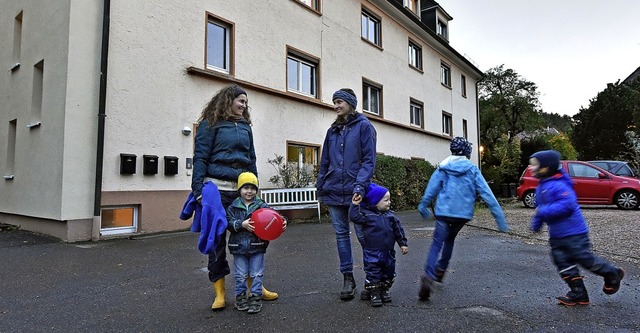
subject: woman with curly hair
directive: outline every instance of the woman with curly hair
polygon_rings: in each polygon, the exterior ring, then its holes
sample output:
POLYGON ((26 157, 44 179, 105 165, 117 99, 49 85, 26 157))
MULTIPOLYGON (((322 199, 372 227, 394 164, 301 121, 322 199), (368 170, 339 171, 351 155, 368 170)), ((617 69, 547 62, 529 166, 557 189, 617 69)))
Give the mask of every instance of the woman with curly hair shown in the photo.
MULTIPOLYGON (((256 157, 251 126, 250 110, 246 91, 237 85, 233 84, 225 87, 215 94, 202 111, 196 135, 193 161, 192 190, 193 197, 204 206, 221 202, 222 206, 225 210, 238 197, 237 184, 238 176, 244 172, 251 172, 257 176, 256 157)), ((225 306, 225 276, 230 273, 229 265, 226 258, 226 232, 222 232, 213 242, 214 248, 210 249, 208 262, 209 278, 212 283, 216 295, 211 310, 222 310, 225 306)), ((263 300, 275 300, 279 294, 263 289, 263 300)), ((214 218, 203 214, 202 218, 214 218)), ((202 221, 203 225, 214 221, 202 221)))

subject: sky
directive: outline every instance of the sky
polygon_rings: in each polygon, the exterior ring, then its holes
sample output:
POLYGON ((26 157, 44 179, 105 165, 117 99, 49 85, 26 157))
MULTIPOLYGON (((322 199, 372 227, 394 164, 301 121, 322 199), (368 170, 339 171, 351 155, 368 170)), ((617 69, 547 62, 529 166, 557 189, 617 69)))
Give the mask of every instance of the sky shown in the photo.
POLYGON ((606 88, 607 84, 623 80, 640 66, 640 0, 436 0, 453 19, 448 25, 450 45, 473 62, 483 72, 500 65, 512 69, 525 79, 537 84, 541 106, 544 112, 572 116, 579 112, 580 108, 589 106, 589 101, 606 88))

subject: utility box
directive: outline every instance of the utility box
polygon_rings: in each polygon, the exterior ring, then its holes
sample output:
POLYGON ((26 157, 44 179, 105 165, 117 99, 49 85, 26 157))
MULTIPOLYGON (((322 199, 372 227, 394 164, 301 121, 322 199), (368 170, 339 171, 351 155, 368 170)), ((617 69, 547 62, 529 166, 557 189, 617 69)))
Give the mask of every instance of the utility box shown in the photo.
POLYGON ((135 174, 136 172, 136 160, 137 156, 134 154, 121 153, 120 156, 120 174, 135 174))
POLYGON ((154 175, 158 173, 158 156, 156 155, 143 155, 143 174, 146 175, 154 175))
POLYGON ((167 175, 176 175, 178 172, 178 157, 174 156, 164 156, 164 174, 167 175))

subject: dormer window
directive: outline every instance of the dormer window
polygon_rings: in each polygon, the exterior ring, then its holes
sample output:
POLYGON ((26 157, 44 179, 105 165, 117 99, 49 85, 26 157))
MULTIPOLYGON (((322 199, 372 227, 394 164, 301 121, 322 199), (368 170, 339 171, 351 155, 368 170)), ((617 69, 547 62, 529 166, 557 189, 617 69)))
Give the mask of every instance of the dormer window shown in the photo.
POLYGON ((447 25, 446 23, 439 19, 438 18, 437 27, 437 34, 441 36, 445 39, 448 40, 448 32, 447 25))
POLYGON ((419 0, 403 0, 404 6, 411 10, 413 13, 418 14, 419 6, 419 0))

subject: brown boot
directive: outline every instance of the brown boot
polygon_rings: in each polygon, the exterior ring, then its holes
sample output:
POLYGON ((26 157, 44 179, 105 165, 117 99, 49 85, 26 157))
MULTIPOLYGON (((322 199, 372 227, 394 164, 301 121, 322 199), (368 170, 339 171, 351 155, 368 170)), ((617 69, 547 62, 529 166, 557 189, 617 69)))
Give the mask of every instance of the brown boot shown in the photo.
POLYGON ((214 311, 218 311, 224 309, 225 305, 225 278, 223 277, 213 282, 213 288, 215 292, 215 298, 213 303, 212 304, 211 309, 214 311))

